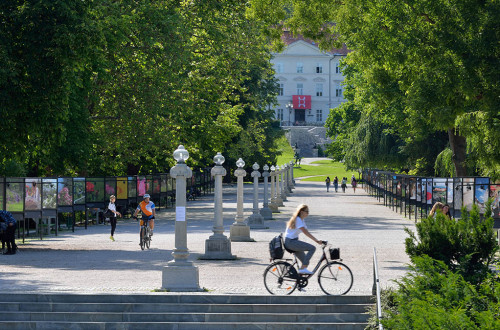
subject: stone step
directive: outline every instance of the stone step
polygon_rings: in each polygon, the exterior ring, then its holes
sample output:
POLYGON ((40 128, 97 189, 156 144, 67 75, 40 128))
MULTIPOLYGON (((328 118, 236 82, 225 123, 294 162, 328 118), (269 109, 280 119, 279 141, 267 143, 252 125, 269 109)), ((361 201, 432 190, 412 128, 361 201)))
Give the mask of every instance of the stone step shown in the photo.
POLYGON ((0 322, 0 329, 5 330, 45 329, 49 330, 65 330, 69 329, 76 330, 100 330, 117 329, 140 330, 146 329, 151 330, 197 330, 201 329, 206 330, 302 330, 306 329, 323 330, 362 330, 368 325, 364 323, 324 323, 320 324, 300 323, 258 323, 254 322, 250 323, 202 323, 204 324, 188 322, 184 323, 158 322, 122 322, 118 323, 108 322, 104 323, 94 322, 78 323, 45 321, 43 322, 0 322))
POLYGON ((150 313, 187 312, 210 313, 362 313, 366 312, 371 304, 292 304, 288 305, 282 304, 207 304, 151 303, 77 303, 27 302, 2 302, 0 305, 0 311, 19 312, 92 312, 121 313, 125 312, 136 313, 148 312, 150 313))
POLYGON ((298 296, 246 295, 177 294, 163 293, 141 294, 54 294, 28 293, 24 294, 4 293, 0 297, 0 329, 146 329, 150 330, 163 329, 293 329, 365 329, 369 316, 366 312, 373 303, 373 296, 298 296))
POLYGON ((251 322, 280 323, 288 322, 291 323, 325 323, 346 322, 353 323, 368 322, 369 314, 351 313, 292 313, 286 314, 264 313, 154 313, 128 313, 78 312, 10 312, 8 313, 0 313, 0 321, 51 321, 92 322, 201 322, 234 323, 251 322))
POLYGON ((337 296, 301 296, 297 295, 285 296, 261 295, 233 295, 187 294, 183 295, 179 294, 129 294, 125 295, 113 294, 39 294, 41 293, 26 294, 2 293, 0 296, 0 302, 41 302, 64 303, 188 303, 211 304, 373 304, 373 296, 359 296, 355 295, 337 296))

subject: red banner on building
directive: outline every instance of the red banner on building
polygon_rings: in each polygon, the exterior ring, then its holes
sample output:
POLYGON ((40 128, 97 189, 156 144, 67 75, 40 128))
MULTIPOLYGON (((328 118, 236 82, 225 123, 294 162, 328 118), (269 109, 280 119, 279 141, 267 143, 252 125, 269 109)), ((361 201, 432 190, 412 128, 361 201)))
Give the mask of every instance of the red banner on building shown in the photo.
POLYGON ((292 96, 293 104, 293 108, 296 109, 311 109, 311 95, 294 95, 292 96))

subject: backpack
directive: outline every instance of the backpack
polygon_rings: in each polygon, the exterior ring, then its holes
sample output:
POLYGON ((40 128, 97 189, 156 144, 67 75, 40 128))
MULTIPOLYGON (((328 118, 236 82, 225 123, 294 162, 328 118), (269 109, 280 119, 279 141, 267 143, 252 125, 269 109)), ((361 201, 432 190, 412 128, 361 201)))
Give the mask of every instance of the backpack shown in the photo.
POLYGON ((283 243, 282 234, 278 234, 280 235, 276 236, 270 241, 269 246, 269 250, 271 258, 272 259, 280 259, 283 257, 284 253, 283 243))

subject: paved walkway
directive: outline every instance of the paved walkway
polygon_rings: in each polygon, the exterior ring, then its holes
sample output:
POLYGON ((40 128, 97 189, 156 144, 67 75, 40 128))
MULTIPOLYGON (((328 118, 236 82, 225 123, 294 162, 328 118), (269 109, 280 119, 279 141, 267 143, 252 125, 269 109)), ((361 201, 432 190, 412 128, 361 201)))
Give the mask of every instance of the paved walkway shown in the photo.
MULTIPOLYGON (((357 189, 356 194, 349 188, 346 193, 326 192, 323 183, 297 181, 294 192, 272 221, 265 221, 269 229, 251 230, 251 236, 256 242, 232 242, 232 251, 239 259, 232 261, 204 261, 197 258, 205 252, 205 241, 212 234, 213 220, 213 203, 212 194, 188 203, 187 215, 188 223, 188 247, 191 253, 190 258, 199 269, 199 285, 210 293, 221 294, 267 294, 263 284, 263 271, 269 262, 268 243, 277 233, 284 232, 286 222, 296 207, 302 203, 308 204, 311 212, 307 221, 309 229, 317 237, 330 242, 341 249, 341 257, 354 273, 354 284, 350 294, 370 294, 372 287, 372 269, 373 247, 377 249, 382 287, 394 285, 392 280, 404 275, 409 260, 404 251, 405 225, 413 229, 413 221, 408 220, 380 204, 361 189, 357 189)), ((102 225, 76 229, 74 233, 63 233, 57 237, 52 236, 42 241, 35 239, 20 247, 19 253, 13 256, 0 255, 0 291, 33 292, 112 293, 148 293, 161 287, 162 269, 172 258, 171 253, 174 248, 174 210, 159 211, 151 250, 141 252, 138 242, 138 224, 131 220, 119 221, 114 242, 109 239, 110 227, 102 225)), ((233 223, 236 212, 236 186, 224 186, 224 222, 225 234, 229 237, 229 226, 233 223)), ((252 187, 248 184, 245 188, 245 215, 250 215, 252 206, 252 187)), ((322 294, 315 275, 310 281, 307 292, 294 294, 322 294)), ((310 264, 315 265, 319 255, 318 250, 310 264)))

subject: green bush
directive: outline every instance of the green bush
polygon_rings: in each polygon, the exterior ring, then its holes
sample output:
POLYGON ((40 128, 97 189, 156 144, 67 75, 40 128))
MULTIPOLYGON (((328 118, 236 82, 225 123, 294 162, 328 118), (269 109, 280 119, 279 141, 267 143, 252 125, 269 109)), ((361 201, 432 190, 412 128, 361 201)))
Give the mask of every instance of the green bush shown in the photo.
POLYGON ((461 219, 450 219, 438 212, 435 218, 431 217, 425 218, 416 224, 416 234, 406 227, 405 231, 410 235, 405 241, 406 251, 412 261, 416 257, 427 255, 433 259, 442 261, 453 272, 457 272, 471 283, 480 283, 486 278, 489 272, 489 266, 493 259, 498 247, 493 229, 493 219, 490 212, 482 220, 478 208, 474 205, 470 213, 463 209, 461 219))
POLYGON ((427 256, 413 258, 413 265, 408 275, 397 281, 399 288, 395 291, 390 293, 390 299, 385 301, 390 304, 383 307, 383 318, 382 323, 386 329, 500 329, 500 284, 498 276, 490 273, 485 280, 477 286, 466 281, 462 275, 451 271, 442 261, 434 260, 427 256))

